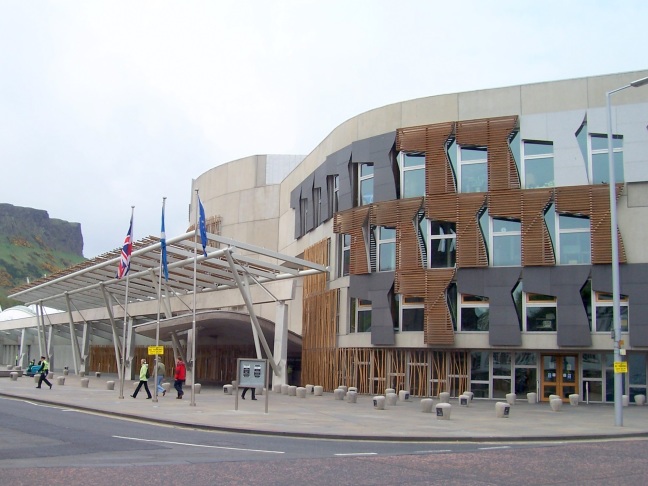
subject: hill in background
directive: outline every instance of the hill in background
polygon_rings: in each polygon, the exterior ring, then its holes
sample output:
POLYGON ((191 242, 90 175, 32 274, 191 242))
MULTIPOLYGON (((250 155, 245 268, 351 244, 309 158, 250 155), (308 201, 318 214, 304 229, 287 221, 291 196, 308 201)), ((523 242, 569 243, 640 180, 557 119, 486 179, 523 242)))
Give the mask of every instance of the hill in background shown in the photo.
POLYGON ((8 300, 7 296, 13 288, 71 266, 84 261, 83 252, 83 238, 80 224, 50 218, 47 211, 14 206, 10 204, 0 203, 0 305, 3 309, 20 303, 8 300))

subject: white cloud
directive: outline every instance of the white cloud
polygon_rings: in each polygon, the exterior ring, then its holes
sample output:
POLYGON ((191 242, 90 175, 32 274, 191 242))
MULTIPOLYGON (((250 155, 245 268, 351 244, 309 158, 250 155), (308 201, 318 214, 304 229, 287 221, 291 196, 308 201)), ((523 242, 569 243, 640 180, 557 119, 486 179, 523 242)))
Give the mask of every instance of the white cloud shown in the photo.
POLYGON ((644 57, 636 52, 647 43, 645 29, 648 7, 644 2, 549 1, 534 4, 510 1, 467 1, 451 2, 365 0, 230 2, 190 1, 121 2, 111 1, 27 2, 13 0, 0 2, 0 154, 2 169, 2 202, 47 210, 53 217, 81 223, 88 258, 120 246, 127 228, 131 205, 135 205, 135 238, 158 233, 162 195, 167 197, 167 235, 173 236, 186 230, 192 179, 215 165, 256 153, 309 153, 335 126, 360 113, 392 102, 444 93, 641 69, 644 57))

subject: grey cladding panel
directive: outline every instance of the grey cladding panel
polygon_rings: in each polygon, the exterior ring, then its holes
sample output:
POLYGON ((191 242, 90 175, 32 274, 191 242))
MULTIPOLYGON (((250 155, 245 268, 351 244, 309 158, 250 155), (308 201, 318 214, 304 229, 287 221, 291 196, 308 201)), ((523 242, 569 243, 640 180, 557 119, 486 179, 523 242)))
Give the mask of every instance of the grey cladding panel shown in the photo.
POLYGON ((371 300, 372 304, 372 308, 371 339, 372 345, 395 345, 395 339, 389 294, 393 286, 395 272, 382 272, 365 275, 350 275, 349 295, 354 298, 371 300))

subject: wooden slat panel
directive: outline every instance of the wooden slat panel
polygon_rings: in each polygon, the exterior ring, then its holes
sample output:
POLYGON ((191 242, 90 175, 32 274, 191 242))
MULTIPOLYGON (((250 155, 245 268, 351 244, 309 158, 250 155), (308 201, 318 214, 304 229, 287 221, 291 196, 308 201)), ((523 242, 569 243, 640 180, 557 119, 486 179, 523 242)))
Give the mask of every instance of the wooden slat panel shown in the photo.
MULTIPOLYGON (((592 256, 591 257, 592 264, 607 264, 611 263, 611 220, 609 198, 609 186, 605 185, 596 185, 591 187, 591 205, 590 216, 592 256)), ((625 249, 621 235, 617 227, 617 236, 619 256, 619 263, 626 263, 626 258, 625 249)), ((616 194, 617 202, 623 191, 624 184, 616 184, 616 194)))
POLYGON ((536 189, 532 190, 527 190, 522 192, 521 203, 522 215, 521 219, 522 227, 522 266, 551 266, 555 265, 555 257, 551 238, 546 226, 544 217, 546 208, 553 202, 554 189, 536 189))
POLYGON ((456 263, 458 268, 465 267, 488 267, 488 260, 485 243, 478 222, 478 213, 486 204, 486 194, 482 193, 475 193, 473 194, 460 194, 458 199, 459 203, 458 208, 458 219, 456 227, 457 259, 456 263))
POLYGON ((452 321, 446 300, 446 290, 450 283, 454 277, 455 271, 454 267, 447 269, 429 269, 425 271, 426 277, 425 316, 424 339, 424 343, 429 345, 438 344, 454 344, 454 333, 452 321))
POLYGON ((423 204, 423 198, 401 200, 396 209, 396 225, 397 239, 396 268, 403 270, 416 269, 424 267, 421 255, 418 238, 418 226, 417 215, 423 204))

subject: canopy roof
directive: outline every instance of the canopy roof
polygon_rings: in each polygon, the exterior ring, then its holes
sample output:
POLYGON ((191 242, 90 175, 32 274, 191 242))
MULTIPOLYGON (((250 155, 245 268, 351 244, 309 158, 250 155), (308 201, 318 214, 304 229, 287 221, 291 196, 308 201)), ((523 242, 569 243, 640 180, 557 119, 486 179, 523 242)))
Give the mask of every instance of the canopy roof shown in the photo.
MULTIPOLYGON (((237 280, 244 280, 251 285, 298 277, 328 271, 327 267, 260 247, 209 233, 205 257, 201 245, 196 242, 196 231, 192 231, 166 241, 169 282, 161 280, 165 294, 185 295, 194 292, 194 267, 196 292, 200 293, 237 288, 237 280)), ((159 238, 150 236, 134 243, 130 263, 128 278, 116 279, 116 273, 121 255, 120 248, 15 289, 9 297, 28 304, 39 303, 55 309, 68 310, 67 296, 74 301, 74 306, 79 310, 103 307, 107 305, 103 288, 110 294, 124 296, 128 284, 128 303, 158 299, 161 264, 161 243, 159 238)))

